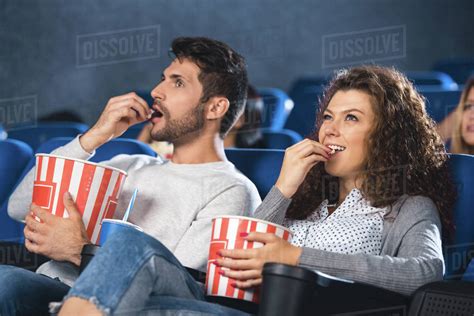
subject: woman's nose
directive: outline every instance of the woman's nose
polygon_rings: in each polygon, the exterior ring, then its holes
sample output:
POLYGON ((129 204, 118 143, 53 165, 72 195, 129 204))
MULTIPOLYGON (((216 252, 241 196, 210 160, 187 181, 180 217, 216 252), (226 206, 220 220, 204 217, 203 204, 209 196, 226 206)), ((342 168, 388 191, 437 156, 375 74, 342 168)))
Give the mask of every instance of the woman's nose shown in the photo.
POLYGON ((326 122, 325 130, 324 131, 326 136, 340 136, 338 124, 336 121, 326 122))

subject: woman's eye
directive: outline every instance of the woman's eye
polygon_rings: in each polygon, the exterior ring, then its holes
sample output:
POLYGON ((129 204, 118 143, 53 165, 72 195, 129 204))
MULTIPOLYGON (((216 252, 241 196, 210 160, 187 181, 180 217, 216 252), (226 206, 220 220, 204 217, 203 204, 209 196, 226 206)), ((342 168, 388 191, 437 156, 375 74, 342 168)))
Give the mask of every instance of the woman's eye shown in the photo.
POLYGON ((355 116, 351 114, 348 114, 346 117, 347 120, 356 121, 358 121, 358 118, 355 116))
POLYGON ((463 111, 467 111, 474 108, 474 103, 468 103, 464 105, 463 110, 463 111))
POLYGON ((331 118, 331 116, 327 114, 324 114, 323 116, 323 120, 330 120, 331 118))

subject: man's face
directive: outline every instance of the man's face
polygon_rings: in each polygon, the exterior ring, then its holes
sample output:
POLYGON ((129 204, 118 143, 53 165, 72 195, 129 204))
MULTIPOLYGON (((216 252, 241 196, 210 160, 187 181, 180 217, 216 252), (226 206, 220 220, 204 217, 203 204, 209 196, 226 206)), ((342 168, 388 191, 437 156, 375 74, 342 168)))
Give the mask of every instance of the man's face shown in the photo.
POLYGON ((161 81, 152 91, 151 94, 155 101, 153 108, 156 111, 150 120, 154 124, 151 133, 151 138, 156 141, 168 141, 174 143, 185 136, 189 136, 200 131, 203 127, 205 122, 204 114, 205 110, 205 104, 200 104, 200 99, 203 92, 202 84, 199 82, 198 77, 200 70, 196 64, 186 59, 176 59, 164 70, 161 81))

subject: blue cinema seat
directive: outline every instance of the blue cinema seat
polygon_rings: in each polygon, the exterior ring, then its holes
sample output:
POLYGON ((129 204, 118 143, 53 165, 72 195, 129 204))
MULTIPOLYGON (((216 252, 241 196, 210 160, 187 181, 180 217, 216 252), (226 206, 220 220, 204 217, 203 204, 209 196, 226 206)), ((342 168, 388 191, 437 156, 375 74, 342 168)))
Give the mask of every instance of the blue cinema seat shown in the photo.
POLYGON ((8 137, 11 138, 21 140, 29 145, 35 150, 43 143, 48 140, 52 138, 59 137, 73 137, 79 134, 87 131, 89 127, 86 125, 81 123, 67 122, 42 122, 37 124, 37 126, 18 129, 8 130, 8 137))
POLYGON ((17 242, 21 239, 23 226, 9 217, 7 211, 7 205, 8 197, 14 189, 22 173, 33 156, 33 151, 27 144, 17 140, 7 139, 0 142, 0 203, 1 207, 0 212, 0 241, 4 241, 17 242))
MULTIPOLYGON (((89 160, 93 162, 98 162, 108 160, 119 154, 142 154, 151 156, 156 158, 157 154, 151 148, 151 147, 144 143, 133 139, 119 138, 110 141, 103 145, 97 149, 95 155, 89 160)), ((66 137, 57 137, 59 138, 54 138, 42 144, 36 151, 36 153, 49 153, 55 149, 66 144, 70 142, 74 138, 66 137)))
POLYGON ((446 59, 436 62, 432 69, 436 71, 444 72, 452 77, 459 85, 463 85, 471 75, 474 75, 474 59, 470 58, 455 58, 453 59, 446 59))
POLYGON ((284 128, 292 130, 304 137, 309 136, 314 131, 316 119, 316 115, 319 108, 319 100, 322 96, 324 89, 324 85, 323 78, 316 78, 313 80, 310 78, 302 78, 294 82, 291 88, 289 94, 294 103, 294 107, 287 120, 284 128))
MULTIPOLYGON (((148 145, 136 140, 124 138, 124 139, 118 138, 112 140, 98 148, 95 155, 89 160, 92 162, 99 162, 109 160, 115 156, 121 154, 142 154, 154 157, 158 156, 148 145)), ((35 153, 50 153, 57 148, 63 146, 73 140, 73 137, 57 137, 49 140, 39 146, 35 153)), ((33 157, 28 164, 28 165, 21 177, 22 179, 30 169, 35 166, 35 157, 33 157)))
POLYGON ((470 262, 470 263, 465 271, 463 275, 463 280, 466 281, 474 282, 474 255, 473 253, 473 257, 470 262))
POLYGON ((462 90, 458 89, 450 90, 446 90, 441 88, 425 87, 418 90, 426 99, 426 109, 428 113, 436 122, 440 122, 451 112, 455 109, 459 102, 461 96, 462 90))
POLYGON ((293 145, 302 140, 302 137, 297 132, 290 130, 284 129, 277 131, 270 130, 265 128, 262 132, 265 145, 269 149, 285 149, 293 145))
POLYGON ((144 122, 132 126, 125 131, 119 138, 137 139, 142 130, 148 122, 144 122))
POLYGON ((417 88, 431 87, 435 87, 446 90, 453 90, 458 88, 458 84, 447 74, 442 72, 436 71, 409 71, 405 73, 409 79, 414 83, 417 88))
POLYGON ((238 170, 239 170, 245 175, 254 183, 258 190, 262 199, 264 198, 276 181, 280 172, 285 152, 283 150, 269 149, 239 149, 227 149, 225 150, 228 160, 234 164, 238 170))
POLYGON ((454 222, 456 226, 455 236, 453 242, 444 246, 444 251, 446 270, 445 279, 458 279, 464 272, 470 260, 474 253, 474 164, 474 156, 461 154, 450 154, 449 165, 452 173, 453 179, 457 187, 457 193, 458 195, 454 210, 454 222))
POLYGON ((258 94, 262 97, 264 104, 264 110, 262 114, 261 122, 261 127, 266 128, 273 130, 278 130, 283 129, 288 117, 292 111, 294 103, 288 95, 283 91, 279 89, 275 88, 258 88, 258 94))

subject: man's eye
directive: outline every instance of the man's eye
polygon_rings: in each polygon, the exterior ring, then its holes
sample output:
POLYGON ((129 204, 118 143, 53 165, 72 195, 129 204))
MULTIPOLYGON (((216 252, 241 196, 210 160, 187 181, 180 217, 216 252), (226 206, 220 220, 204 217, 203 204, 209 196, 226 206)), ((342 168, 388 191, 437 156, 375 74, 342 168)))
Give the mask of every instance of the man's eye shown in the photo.
POLYGON ((474 103, 466 103, 463 108, 463 111, 467 111, 474 108, 474 103))
POLYGON ((184 86, 184 82, 181 80, 180 79, 176 80, 176 84, 175 82, 176 87, 180 87, 184 86))
POLYGON ((349 114, 346 116, 346 120, 357 121, 358 121, 358 119, 355 115, 349 114))

